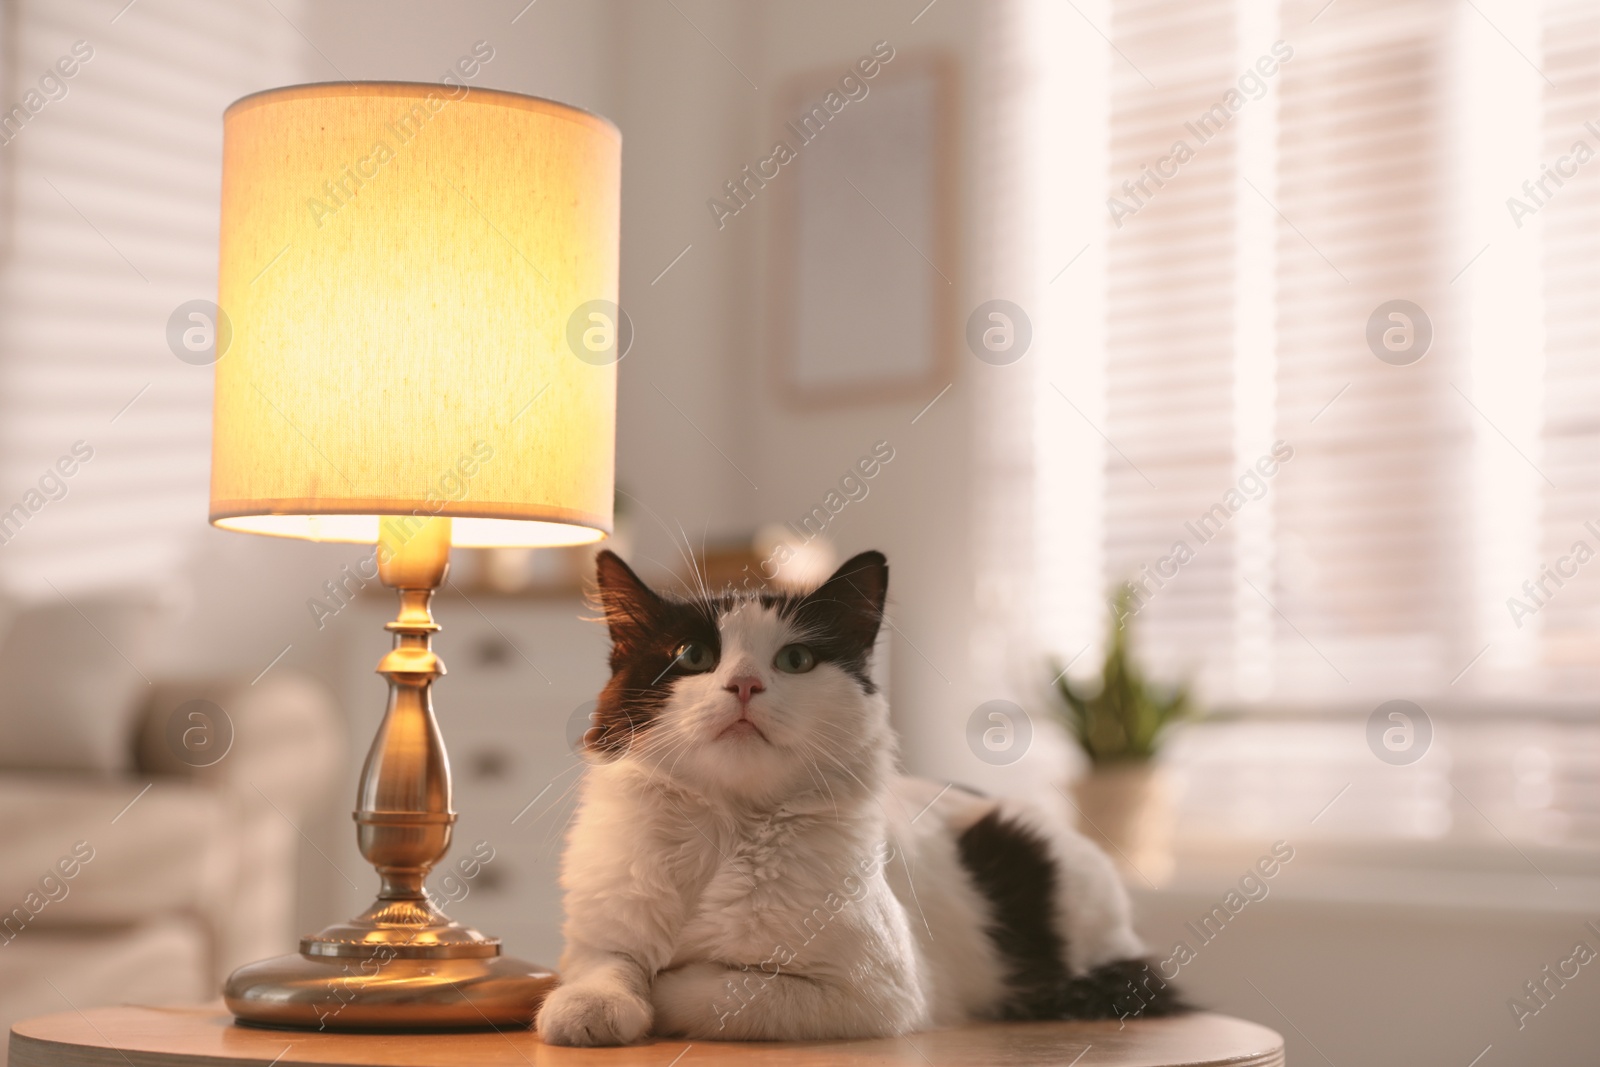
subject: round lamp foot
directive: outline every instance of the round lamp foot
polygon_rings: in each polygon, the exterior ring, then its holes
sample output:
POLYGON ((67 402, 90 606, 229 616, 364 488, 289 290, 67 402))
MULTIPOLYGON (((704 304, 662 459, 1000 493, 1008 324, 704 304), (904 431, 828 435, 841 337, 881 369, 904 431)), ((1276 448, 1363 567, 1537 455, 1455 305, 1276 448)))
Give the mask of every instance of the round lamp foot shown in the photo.
POLYGON ((223 987, 226 1006, 240 1022, 261 1026, 322 1030, 450 1030, 531 1026, 541 1002, 560 980, 553 971, 509 957, 437 959, 385 958, 381 953, 367 958, 313 957, 297 953, 251 963, 234 972, 223 987))

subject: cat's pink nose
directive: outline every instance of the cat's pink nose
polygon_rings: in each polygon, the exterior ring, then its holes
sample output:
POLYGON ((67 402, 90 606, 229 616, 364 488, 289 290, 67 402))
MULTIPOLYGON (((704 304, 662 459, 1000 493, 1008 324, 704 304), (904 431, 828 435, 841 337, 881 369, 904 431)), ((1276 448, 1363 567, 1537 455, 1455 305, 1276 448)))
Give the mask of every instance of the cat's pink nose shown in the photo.
POLYGON ((747 704, 754 693, 763 692, 765 688, 760 679, 752 675, 745 675, 732 678, 724 688, 728 691, 736 694, 741 704, 747 704))

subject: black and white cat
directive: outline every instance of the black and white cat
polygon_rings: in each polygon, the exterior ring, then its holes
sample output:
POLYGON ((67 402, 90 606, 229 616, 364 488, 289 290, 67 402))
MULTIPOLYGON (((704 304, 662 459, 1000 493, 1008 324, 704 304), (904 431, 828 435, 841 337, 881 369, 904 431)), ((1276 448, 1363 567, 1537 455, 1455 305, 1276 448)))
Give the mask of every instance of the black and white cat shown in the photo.
POLYGON ((563 862, 566 948, 560 963, 565 982, 544 1002, 536 1023, 544 1041, 562 1045, 626 1045, 650 1033, 705 1039, 809 1039, 884 1036, 979 1019, 1077 1018, 1168 1014, 1183 1008, 1176 995, 1143 961, 1125 895, 1107 858, 1085 839, 1023 805, 899 775, 886 704, 867 672, 886 597, 888 568, 879 552, 858 554, 809 596, 734 592, 683 599, 654 593, 613 553, 598 556, 599 597, 612 638, 611 671, 584 743, 590 759, 563 862))

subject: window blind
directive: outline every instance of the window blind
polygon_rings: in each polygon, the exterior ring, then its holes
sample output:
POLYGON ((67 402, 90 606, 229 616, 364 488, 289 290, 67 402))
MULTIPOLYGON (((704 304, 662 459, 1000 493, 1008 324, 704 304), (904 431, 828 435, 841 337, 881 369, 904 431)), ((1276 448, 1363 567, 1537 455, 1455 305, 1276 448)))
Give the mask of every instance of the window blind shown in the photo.
MULTIPOLYGON (((1600 176, 1597 162, 1579 166, 1574 161, 1561 169, 1577 171, 1557 186, 1545 183, 1553 194, 1534 217, 1542 226, 1546 339, 1544 384, 1543 467, 1552 484, 1544 486, 1540 558, 1557 567, 1579 541, 1598 551, 1600 542, 1588 525, 1600 526, 1600 176)), ((1544 68, 1552 83, 1543 87, 1542 158, 1559 164, 1579 141, 1600 152, 1600 63, 1600 11, 1592 3, 1565 1, 1547 6, 1544 29, 1544 68)), ((1577 572, 1545 582, 1538 613, 1526 621, 1539 624, 1542 666, 1563 690, 1593 689, 1600 677, 1600 567, 1572 561, 1560 569, 1577 572)))
POLYGON ((1452 287, 1449 55, 1456 5, 1442 0, 1344 1, 1331 13, 1315 0, 1266 7, 1232 0, 1112 0, 1107 227, 1104 464, 1101 588, 1131 584, 1128 618, 1145 657, 1160 675, 1192 678, 1211 703, 1325 706, 1443 690, 1476 650, 1470 612, 1471 459, 1475 433, 1463 344, 1461 297, 1452 287), (1419 305, 1436 328, 1425 359, 1400 367, 1377 359, 1364 338, 1368 319, 1394 299, 1419 305))
MULTIPOLYGON (((1600 163, 1564 162, 1579 141, 1600 156, 1600 13, 1580 0, 1553 0, 1530 8, 1443 0, 1287 0, 1270 6, 1235 0, 1112 0, 1059 14, 1043 3, 1024 5, 1040 127, 1082 129, 1083 87, 1062 93, 1058 58, 1088 39, 1106 55, 1104 210, 1091 226, 1043 192, 1033 196, 1028 248, 1051 250, 1030 290, 1040 361, 1033 384, 1034 620, 1048 650, 1070 659, 1105 626, 1114 588, 1132 582, 1131 622, 1144 657, 1160 675, 1193 679, 1210 705, 1369 708, 1388 698, 1426 699, 1452 706, 1509 700, 1580 704, 1600 675, 1600 554, 1600 266, 1600 163), (1415 359, 1378 351, 1396 301, 1418 310, 1405 328, 1430 337, 1415 359), (1570 173, 1531 198, 1518 184, 1554 167, 1570 173), (1083 255, 1066 276, 1074 300, 1061 301, 1053 274, 1076 247, 1083 255), (1062 474, 1087 456, 1100 466, 1096 479, 1062 474), (1507 214, 1512 193, 1536 209, 1533 219, 1507 214)), ((1069 176, 1083 153, 1044 146, 1026 165, 1069 176)))
POLYGON ((206 520, 211 367, 181 361, 168 342, 168 320, 181 303, 215 297, 222 110, 247 92, 300 79, 302 39, 291 23, 302 14, 296 2, 218 4, 195 0, 140 0, 126 6, 81 0, 15 0, 5 6, 7 46, 0 145, 6 187, 4 260, 0 267, 0 580, 15 597, 47 597, 132 582, 155 585, 171 577, 206 520))
POLYGON ((1111 5, 1110 35, 1122 57, 1111 66, 1107 286, 1104 561, 1103 587, 1132 583, 1131 618, 1153 663, 1166 673, 1201 673, 1213 689, 1232 675, 1236 540, 1229 528, 1202 545, 1185 524, 1203 515, 1233 480, 1234 186, 1237 136, 1232 122, 1209 118, 1209 109, 1234 86, 1236 41, 1232 0, 1119 0, 1111 5), (1192 560, 1173 550, 1186 541, 1192 560))
POLYGON ((1311 23, 1321 4, 1308 0, 1284 5, 1285 34, 1293 38, 1294 58, 1283 66, 1280 85, 1276 310, 1277 435, 1296 450, 1273 486, 1280 564, 1274 571, 1276 695, 1284 701, 1309 703, 1439 692, 1473 653, 1460 625, 1464 606, 1471 409, 1451 383, 1466 383, 1448 255, 1451 194, 1445 59, 1453 5, 1432 0, 1343 4, 1311 23), (1380 361, 1365 341, 1365 327, 1376 310, 1398 299, 1417 305, 1434 325, 1430 348, 1420 360, 1400 366, 1380 361))

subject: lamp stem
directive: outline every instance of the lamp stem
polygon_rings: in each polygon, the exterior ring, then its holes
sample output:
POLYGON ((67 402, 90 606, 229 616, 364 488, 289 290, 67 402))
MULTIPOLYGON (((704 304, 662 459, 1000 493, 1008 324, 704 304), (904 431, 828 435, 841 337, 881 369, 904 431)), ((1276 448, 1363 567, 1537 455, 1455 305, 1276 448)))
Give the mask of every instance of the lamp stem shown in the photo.
POLYGON ((451 519, 407 519, 380 518, 379 573, 383 584, 398 591, 400 604, 397 618, 385 626, 396 638, 376 669, 391 683, 387 711, 365 763, 358 788, 356 818, 359 848, 383 879, 378 900, 394 902, 384 910, 387 921, 425 925, 444 919, 427 900, 423 884, 429 870, 447 853, 454 822, 449 762, 431 705, 431 684, 447 672, 441 659, 431 650, 431 638, 440 628, 431 615, 430 600, 448 572, 451 519))
POLYGON ((432 708, 431 684, 447 672, 430 641, 440 627, 431 614, 430 601, 448 573, 451 524, 450 518, 381 517, 377 555, 381 582, 399 593, 399 612, 385 628, 395 635, 393 646, 376 668, 390 683, 388 706, 362 770, 354 814, 360 851, 381 877, 377 901, 359 917, 302 939, 301 951, 312 955, 368 957, 380 950, 414 958, 490 957, 499 954, 499 941, 450 920, 429 898, 424 883, 428 872, 447 854, 456 817, 451 800, 451 777, 447 754, 432 708))

